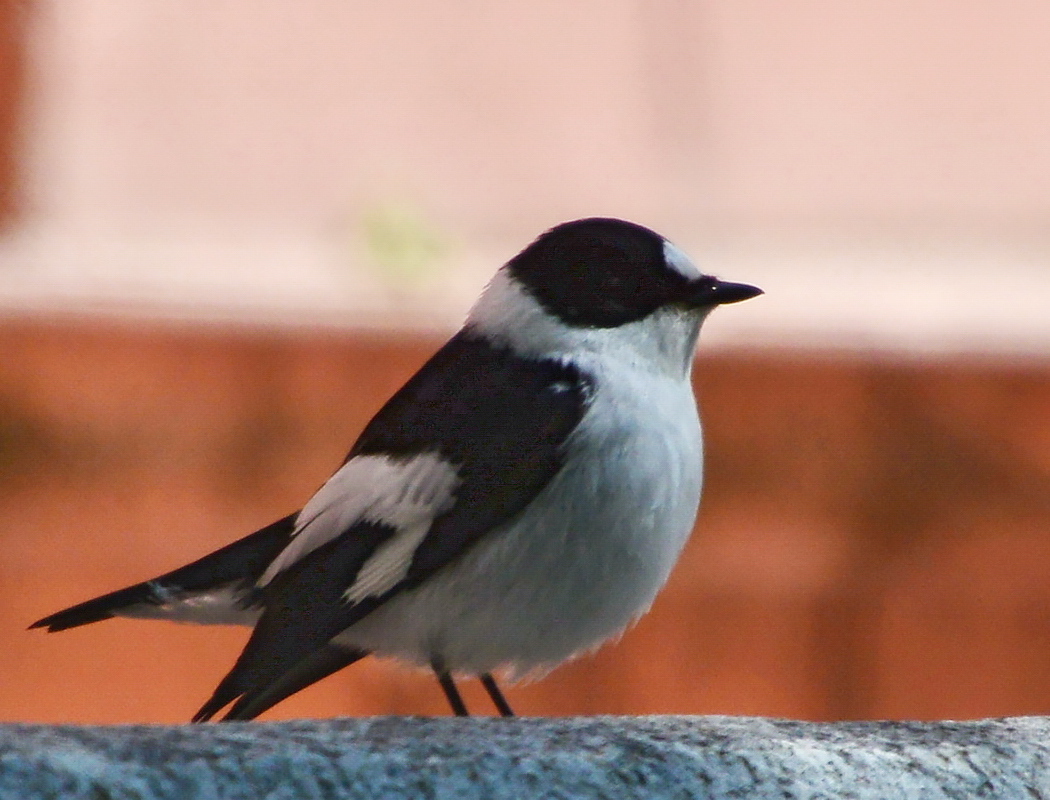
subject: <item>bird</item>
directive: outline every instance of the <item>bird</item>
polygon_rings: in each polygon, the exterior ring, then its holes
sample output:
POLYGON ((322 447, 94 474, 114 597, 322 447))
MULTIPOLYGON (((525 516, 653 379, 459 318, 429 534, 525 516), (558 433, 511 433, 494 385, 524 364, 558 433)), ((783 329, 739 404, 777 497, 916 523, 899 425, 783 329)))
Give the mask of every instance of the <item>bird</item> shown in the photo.
POLYGON ((696 521, 702 482, 702 436, 691 375, 700 327, 713 308, 760 296, 762 289, 705 275, 677 246, 647 227, 617 218, 592 217, 563 223, 544 232, 498 270, 466 317, 464 325, 374 414, 337 470, 299 510, 186 566, 46 616, 29 627, 59 631, 118 616, 253 627, 242 653, 192 720, 251 720, 298 691, 371 654, 433 671, 454 715, 469 716, 455 679, 478 678, 501 716, 514 715, 494 675, 515 680, 545 672, 618 636, 648 610, 671 571, 696 521))

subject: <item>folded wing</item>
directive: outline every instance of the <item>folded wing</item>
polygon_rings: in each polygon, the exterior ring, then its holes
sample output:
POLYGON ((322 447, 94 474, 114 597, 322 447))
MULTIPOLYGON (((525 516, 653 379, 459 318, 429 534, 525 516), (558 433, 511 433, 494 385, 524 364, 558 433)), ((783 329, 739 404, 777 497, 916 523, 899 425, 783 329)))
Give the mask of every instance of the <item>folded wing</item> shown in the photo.
POLYGON ((360 653, 334 653, 330 640, 398 593, 409 590, 456 559, 489 531, 518 514, 562 466, 563 444, 587 410, 592 381, 575 366, 560 361, 525 359, 466 330, 452 339, 384 406, 366 428, 338 472, 314 496, 299 515, 292 539, 259 579, 265 609, 239 660, 194 719, 207 720, 230 702, 237 701, 228 718, 249 718, 273 704, 259 698, 281 699, 291 693, 273 687, 305 686, 305 676, 330 674, 342 658, 355 659, 360 653))

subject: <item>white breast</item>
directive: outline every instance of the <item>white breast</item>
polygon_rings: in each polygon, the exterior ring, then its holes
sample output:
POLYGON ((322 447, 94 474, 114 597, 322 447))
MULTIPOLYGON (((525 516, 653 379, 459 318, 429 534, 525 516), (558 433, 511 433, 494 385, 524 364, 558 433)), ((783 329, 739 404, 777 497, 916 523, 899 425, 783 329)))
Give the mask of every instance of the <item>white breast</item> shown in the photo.
POLYGON ((601 371, 599 388, 583 421, 566 446, 566 465, 528 508, 511 523, 490 534, 463 557, 414 590, 393 599, 340 636, 339 641, 422 665, 439 653, 451 668, 474 674, 508 666, 518 673, 548 668, 619 633, 647 609, 666 580, 692 528, 699 499, 701 479, 701 449, 699 423, 688 377, 604 363, 594 365, 601 371))

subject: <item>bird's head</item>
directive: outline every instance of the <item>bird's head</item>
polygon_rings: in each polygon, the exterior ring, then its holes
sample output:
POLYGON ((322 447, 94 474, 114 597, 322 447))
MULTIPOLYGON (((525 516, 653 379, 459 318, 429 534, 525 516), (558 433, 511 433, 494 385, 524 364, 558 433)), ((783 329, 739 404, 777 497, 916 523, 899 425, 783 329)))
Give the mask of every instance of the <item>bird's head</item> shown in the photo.
POLYGON ((701 273, 688 257, 668 241, 648 228, 618 219, 588 218, 561 224, 545 232, 506 265, 507 272, 551 314, 567 325, 594 328, 615 327, 641 319, 663 307, 706 308, 748 299, 762 293, 756 287, 722 281, 701 273))
POLYGON ((564 223, 543 233, 502 268, 472 311, 467 323, 490 335, 510 340, 517 350, 531 350, 538 354, 580 346, 599 346, 628 338, 661 346, 664 340, 674 340, 675 352, 687 349, 690 357, 700 323, 715 306, 747 300, 763 292, 751 285, 727 282, 701 272, 681 250, 657 233, 640 225, 613 218, 587 218, 564 223))

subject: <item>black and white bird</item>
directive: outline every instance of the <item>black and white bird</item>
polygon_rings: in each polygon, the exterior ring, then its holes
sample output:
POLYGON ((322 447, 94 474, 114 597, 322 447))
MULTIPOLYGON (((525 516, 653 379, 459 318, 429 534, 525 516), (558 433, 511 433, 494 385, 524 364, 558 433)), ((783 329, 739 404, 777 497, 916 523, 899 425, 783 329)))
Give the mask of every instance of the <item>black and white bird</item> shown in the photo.
POLYGON ((646 227, 615 219, 593 218, 564 223, 543 234, 496 273, 458 332, 375 414, 341 466, 299 511, 180 569, 50 615, 32 625, 58 631, 116 616, 255 626, 244 651, 193 720, 206 721, 231 704, 224 720, 249 720, 302 688, 372 653, 433 669, 456 715, 468 713, 451 676, 479 676, 501 715, 513 714, 492 676, 499 670, 512 676, 542 672, 617 635, 648 609, 680 554, 698 510, 702 471, 701 431, 690 376, 700 326, 713 307, 756 297, 762 290, 702 274, 678 248, 646 227))

